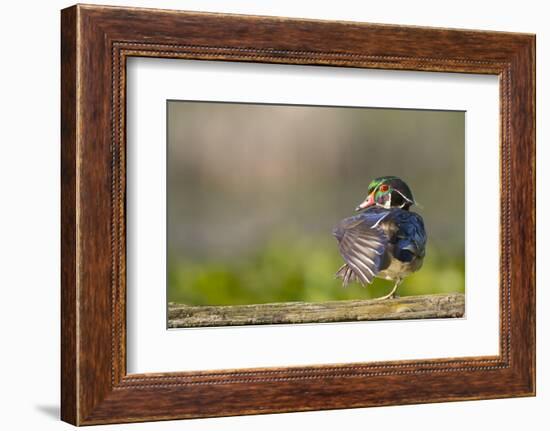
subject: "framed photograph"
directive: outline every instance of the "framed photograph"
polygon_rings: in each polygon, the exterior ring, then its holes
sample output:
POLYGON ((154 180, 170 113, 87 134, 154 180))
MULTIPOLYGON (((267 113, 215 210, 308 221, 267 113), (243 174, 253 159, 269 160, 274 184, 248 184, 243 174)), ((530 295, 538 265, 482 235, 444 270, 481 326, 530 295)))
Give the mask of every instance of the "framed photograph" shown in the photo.
POLYGON ((81 5, 62 10, 62 185, 62 420, 81 425, 527 396, 535 395, 535 36, 527 34, 415 27, 81 5))

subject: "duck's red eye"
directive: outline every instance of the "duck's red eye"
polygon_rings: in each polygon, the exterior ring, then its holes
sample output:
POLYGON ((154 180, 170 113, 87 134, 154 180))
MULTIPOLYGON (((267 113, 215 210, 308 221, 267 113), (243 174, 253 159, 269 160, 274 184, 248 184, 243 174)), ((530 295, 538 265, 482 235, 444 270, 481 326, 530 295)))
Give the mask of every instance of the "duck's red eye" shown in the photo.
POLYGON ((379 189, 381 192, 385 192, 388 191, 389 188, 388 185, 384 184, 382 185, 381 185, 379 189))

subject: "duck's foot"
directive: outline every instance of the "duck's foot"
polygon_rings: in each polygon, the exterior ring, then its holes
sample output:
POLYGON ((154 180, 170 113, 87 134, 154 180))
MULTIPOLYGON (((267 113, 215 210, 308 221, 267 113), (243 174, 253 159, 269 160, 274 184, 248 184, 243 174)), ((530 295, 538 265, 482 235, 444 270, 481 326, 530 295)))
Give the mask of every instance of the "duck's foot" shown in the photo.
POLYGON ((392 290, 388 294, 378 298, 375 298, 375 300, 380 300, 393 299, 399 296, 397 294, 396 296, 396 291, 401 281, 402 280, 398 280, 395 284, 392 290))
POLYGON ((389 299, 393 299, 397 296, 393 293, 389 293, 389 294, 373 299, 379 301, 389 299))

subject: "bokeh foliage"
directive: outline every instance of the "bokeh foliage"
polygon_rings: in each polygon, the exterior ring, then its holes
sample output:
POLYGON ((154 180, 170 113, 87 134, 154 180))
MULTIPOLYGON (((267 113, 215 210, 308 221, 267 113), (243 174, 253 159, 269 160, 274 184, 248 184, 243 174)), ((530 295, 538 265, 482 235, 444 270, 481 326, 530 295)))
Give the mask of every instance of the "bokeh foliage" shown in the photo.
MULTIPOLYGON (((394 284, 390 281, 376 279, 372 285, 364 287, 354 282, 346 288, 341 287, 341 281, 333 278, 335 271, 342 263, 342 259, 338 253, 335 242, 322 238, 304 238, 297 241, 294 235, 277 235, 264 247, 260 247, 255 254, 234 259, 227 259, 218 261, 188 260, 169 265, 169 301, 195 305, 229 305, 296 301, 319 302, 333 300, 376 298, 388 292, 394 284)), ((432 248, 428 246, 427 257, 421 270, 405 279, 397 293, 402 296, 450 292, 464 292, 464 263, 462 259, 450 259, 442 255, 432 248)))

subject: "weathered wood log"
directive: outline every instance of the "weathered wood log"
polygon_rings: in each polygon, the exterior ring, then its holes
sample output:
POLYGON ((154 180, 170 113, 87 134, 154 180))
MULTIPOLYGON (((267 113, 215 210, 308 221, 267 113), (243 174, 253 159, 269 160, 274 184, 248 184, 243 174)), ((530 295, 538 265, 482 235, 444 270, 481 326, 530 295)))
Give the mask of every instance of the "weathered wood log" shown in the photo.
POLYGON ((272 324, 320 323, 350 321, 395 320, 441 318, 455 318, 464 316, 465 302, 464 294, 458 293, 402 297, 385 300, 346 300, 317 303, 295 302, 224 306, 190 306, 174 303, 168 303, 168 328, 178 328, 212 326, 226 326, 272 324))

